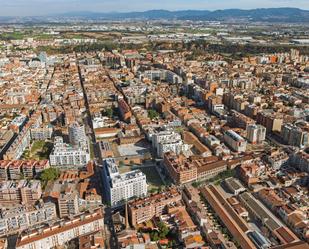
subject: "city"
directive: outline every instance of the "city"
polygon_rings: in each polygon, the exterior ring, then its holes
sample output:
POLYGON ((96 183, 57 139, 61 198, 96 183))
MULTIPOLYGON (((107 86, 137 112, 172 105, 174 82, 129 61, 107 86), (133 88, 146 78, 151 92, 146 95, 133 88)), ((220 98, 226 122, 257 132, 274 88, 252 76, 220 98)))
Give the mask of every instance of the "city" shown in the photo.
POLYGON ((309 9, 309 5, 300 0, 298 8, 274 8, 230 9, 208 11, 191 10, 179 0, 179 9, 132 12, 81 12, 80 8, 61 15, 4 14, 0 10, 0 249, 92 249, 96 248, 127 249, 183 248, 202 249, 309 249, 309 9))

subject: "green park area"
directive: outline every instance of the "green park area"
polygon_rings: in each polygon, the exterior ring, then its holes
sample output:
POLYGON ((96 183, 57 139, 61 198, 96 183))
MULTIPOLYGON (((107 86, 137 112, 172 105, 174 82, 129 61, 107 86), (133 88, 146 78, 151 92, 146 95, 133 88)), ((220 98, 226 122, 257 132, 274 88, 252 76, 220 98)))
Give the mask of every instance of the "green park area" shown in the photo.
POLYGON ((40 140, 36 141, 35 141, 31 144, 30 149, 25 150, 22 157, 24 159, 30 159, 41 160, 48 159, 53 147, 53 146, 52 142, 40 140))

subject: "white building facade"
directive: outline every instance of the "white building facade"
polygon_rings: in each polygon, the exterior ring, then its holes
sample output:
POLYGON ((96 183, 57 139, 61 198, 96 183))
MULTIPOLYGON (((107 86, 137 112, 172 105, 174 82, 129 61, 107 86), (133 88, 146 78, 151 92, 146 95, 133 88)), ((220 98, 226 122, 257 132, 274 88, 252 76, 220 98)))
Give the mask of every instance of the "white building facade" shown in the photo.
POLYGON ((79 147, 75 148, 70 145, 63 142, 63 138, 61 137, 56 137, 54 147, 52 152, 49 157, 51 166, 61 166, 65 167, 76 166, 80 167, 86 165, 90 160, 90 153, 88 149, 86 148, 81 148, 79 147))
POLYGON ((106 159, 104 162, 104 174, 106 194, 107 199, 111 206, 116 206, 122 204, 124 200, 129 200, 135 197, 145 197, 147 194, 147 187, 146 175, 139 170, 132 171, 122 174, 119 173, 118 168, 114 160, 115 159, 106 159))

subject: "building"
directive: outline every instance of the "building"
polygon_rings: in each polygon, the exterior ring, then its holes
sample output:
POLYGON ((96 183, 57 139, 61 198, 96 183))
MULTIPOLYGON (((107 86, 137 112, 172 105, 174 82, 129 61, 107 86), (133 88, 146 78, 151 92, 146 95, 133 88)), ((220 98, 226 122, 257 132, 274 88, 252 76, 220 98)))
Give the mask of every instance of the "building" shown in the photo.
POLYGON ((79 201, 78 194, 74 192, 70 192, 66 193, 61 193, 58 199, 58 206, 59 214, 60 218, 69 217, 73 216, 79 213, 79 201))
POLYGON ((157 132, 152 135, 152 144, 155 149, 156 149, 157 155, 158 156, 162 158, 164 155, 164 153, 171 152, 173 152, 177 154, 177 155, 181 153, 182 151, 186 150, 186 147, 183 142, 180 134, 175 132, 171 130, 164 130, 166 131, 161 131, 157 132))
POLYGON ((72 240, 88 234, 99 233, 102 235, 104 227, 104 213, 100 207, 92 212, 86 213, 81 214, 72 218, 68 220, 62 220, 52 225, 49 225, 40 229, 36 229, 23 233, 19 235, 16 244, 16 249, 31 249, 35 248, 39 249, 50 249, 65 246, 68 242, 72 240))
POLYGON ((295 125, 289 124, 284 124, 281 131, 281 135, 284 142, 285 143, 292 146, 296 146, 302 148, 306 147, 309 143, 309 133, 301 128, 295 125))
POLYGON ((274 131, 280 132, 282 127, 283 121, 282 117, 278 115, 272 110, 264 110, 261 112, 259 112, 258 111, 256 121, 257 119, 257 123, 262 125, 267 128, 266 129, 267 133, 276 132, 274 131))
POLYGON ((291 155, 288 161, 293 167, 295 167, 300 170, 304 172, 305 172, 309 173, 309 150, 306 151, 302 152, 301 152, 291 155))
POLYGON ((237 152, 244 152, 246 151, 246 147, 247 143, 242 137, 232 130, 229 130, 225 132, 224 136, 224 140, 230 148, 237 152))
POLYGON ((242 249, 256 249, 255 245, 249 238, 246 233, 250 230, 246 222, 238 215, 227 201, 222 195, 216 188, 215 186, 211 185, 205 187, 200 190, 202 195, 212 208, 233 237, 237 242, 242 249))
POLYGON ((68 128, 69 140, 71 145, 72 143, 73 147, 84 148, 88 148, 88 138, 87 138, 85 129, 84 125, 81 125, 76 122, 75 122, 69 126, 68 128))
POLYGON ((113 206, 117 206, 122 204, 124 200, 129 200, 133 198, 144 197, 147 195, 147 188, 146 175, 139 170, 132 171, 122 174, 120 174, 117 166, 114 159, 104 159, 104 174, 105 194, 106 200, 113 206))
POLYGON ((249 117, 248 117, 245 115, 234 110, 230 111, 232 112, 231 122, 234 128, 235 127, 241 128, 245 130, 247 129, 249 125, 254 125, 255 123, 255 121, 249 117))
POLYGON ((53 132, 53 127, 50 125, 48 125, 44 127, 35 127, 30 129, 31 137, 32 140, 42 140, 51 139, 53 132))
POLYGON ((247 127, 247 139, 249 142, 254 144, 261 143, 264 141, 265 141, 266 135, 266 128, 264 126, 260 125, 257 125, 253 124, 248 126, 247 127))
POLYGON ((41 203, 35 207, 31 206, 26 206, 28 207, 22 206, 18 207, 7 210, 1 210, 0 215, 0 236, 18 232, 38 225, 44 223, 52 221, 57 219, 57 215, 55 203, 48 202, 46 203, 41 203))
POLYGON ((163 214, 167 211, 166 209, 168 205, 178 202, 182 199, 181 195, 178 190, 173 188, 161 193, 156 194, 148 196, 148 197, 132 201, 128 203, 129 216, 131 225, 135 227, 137 225, 150 220, 155 217, 158 217, 163 214))
POLYGON ((231 177, 229 178, 228 178, 224 180, 224 184, 227 188, 233 195, 237 195, 241 193, 246 191, 246 188, 242 185, 238 179, 231 177))
POLYGON ((249 193, 245 192, 239 195, 239 199, 242 204, 250 214, 251 215, 267 228, 272 234, 274 236, 283 244, 286 244, 291 243, 295 241, 299 241, 299 240, 296 235, 281 222, 277 217, 273 215, 271 211, 266 208, 263 204, 252 195, 249 193))
POLYGON ((0 180, 21 180, 22 178, 26 178, 31 179, 43 170, 49 167, 49 163, 48 160, 42 160, 38 161, 34 160, 0 160, 0 180))
POLYGON ((129 106, 124 99, 120 99, 118 102, 118 104, 120 115, 123 121, 128 122, 129 122, 132 116, 132 114, 131 110, 129 106))
POLYGON ((20 159, 22 155, 26 148, 29 147, 31 140, 31 135, 30 128, 33 127, 37 127, 42 124, 42 119, 41 112, 39 111, 33 114, 29 120, 25 125, 23 125, 21 130, 10 145, 6 152, 3 156, 3 159, 7 160, 20 159))
POLYGON ((27 205, 25 204, 33 204, 38 200, 40 199, 42 194, 42 190, 40 181, 36 180, 22 180, 18 181, 4 181, 0 183, 0 202, 3 206, 7 206, 16 205, 16 203, 27 205))
POLYGON ((164 155, 164 165, 169 175, 175 184, 183 184, 194 181, 201 180, 209 179, 216 176, 221 172, 227 170, 227 162, 223 160, 219 160, 219 158, 215 156, 204 157, 202 156, 193 156, 186 158, 183 154, 177 155, 171 152, 169 152, 164 155))
POLYGON ((63 138, 61 137, 57 137, 56 136, 53 150, 49 157, 51 166, 68 167, 76 167, 74 166, 80 167, 85 166, 90 160, 90 153, 88 149, 84 148, 75 148, 70 145, 63 142, 63 138))

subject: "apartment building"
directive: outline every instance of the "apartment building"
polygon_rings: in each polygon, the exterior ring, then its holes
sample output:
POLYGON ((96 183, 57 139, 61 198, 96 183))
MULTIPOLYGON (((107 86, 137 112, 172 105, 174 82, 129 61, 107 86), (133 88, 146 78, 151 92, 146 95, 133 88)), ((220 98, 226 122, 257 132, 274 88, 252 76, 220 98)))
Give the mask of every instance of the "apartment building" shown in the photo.
MULTIPOLYGON (((306 147, 309 143, 309 132, 305 130, 304 130, 296 125, 288 124, 284 124, 282 127, 281 134, 283 141, 287 144, 292 146, 296 146, 302 148, 306 147)), ((307 129, 309 130, 309 126, 307 129)))
POLYGON ((226 170, 227 170, 227 162, 219 159, 218 157, 214 156, 205 157, 201 156, 193 156, 186 158, 183 154, 178 155, 169 152, 164 155, 164 165, 167 171, 175 184, 183 184, 194 181, 199 180, 203 180, 211 178, 226 170))
POLYGON ((237 152, 245 152, 246 150, 247 143, 244 138, 243 138, 235 132, 233 130, 229 130, 225 132, 224 136, 224 140, 230 148, 237 152))
POLYGON ((90 160, 90 152, 84 148, 74 148, 70 145, 63 142, 63 138, 61 137, 55 137, 54 147, 49 157, 51 166, 68 167, 81 167, 86 165, 90 160))
POLYGON ((178 84, 182 83, 182 78, 175 73, 171 71, 167 70, 147 70, 143 72, 139 72, 139 78, 142 79, 146 78, 153 81, 160 80, 166 81, 166 82, 174 84, 178 84))
POLYGON ((122 204, 124 200, 129 200, 134 197, 145 197, 147 194, 147 188, 146 175, 139 170, 132 171, 122 174, 120 174, 117 166, 114 159, 104 159, 104 170, 103 175, 104 173, 105 195, 107 200, 112 206, 116 206, 122 204))
POLYGON ((58 199, 58 206, 59 214, 60 218, 69 217, 73 216, 79 213, 79 198, 77 193, 75 192, 71 192, 67 193, 61 193, 58 199))
POLYGON ((84 148, 88 148, 88 140, 85 129, 84 125, 80 125, 79 123, 75 122, 69 126, 68 129, 69 138, 70 144, 71 144, 75 147, 84 148))
POLYGON ((41 203, 35 207, 31 206, 22 206, 14 208, 7 210, 0 210, 0 236, 18 232, 32 227, 40 224, 52 221, 57 219, 56 204, 49 202, 45 203, 41 203))
POLYGON ((182 199, 181 195, 177 189, 173 188, 168 190, 161 193, 155 194, 142 199, 132 201, 128 203, 129 216, 131 225, 135 227, 136 226, 141 223, 146 222, 167 212, 167 206, 174 203, 178 202, 182 199))
POLYGON ((41 125, 42 121, 41 111, 38 111, 33 114, 29 120, 23 127, 19 134, 18 135, 14 140, 6 152, 3 157, 3 159, 8 160, 19 159, 22 155, 26 148, 29 147, 31 139, 31 130, 30 128, 34 126, 35 127, 41 125))
POLYGON ((282 127, 283 121, 282 116, 274 112, 273 110, 269 109, 257 113, 257 115, 256 119, 257 123, 262 125, 267 128, 266 129, 267 133, 276 132, 274 131, 280 132, 282 127))
POLYGON ((103 211, 100 207, 92 212, 84 213, 67 220, 62 220, 52 225, 44 227, 40 229, 36 229, 20 234, 17 240, 16 245, 16 249, 49 249, 61 247, 66 245, 70 241, 81 236, 89 234, 98 233, 102 236, 104 227, 104 215, 103 211))
POLYGON ((3 158, 6 160, 12 160, 21 158, 22 155, 25 150, 30 144, 31 139, 30 130, 28 126, 27 124, 15 139, 4 155, 3 158))
POLYGON ((21 175, 22 161, 13 161, 10 165, 8 169, 9 177, 12 180, 17 180, 21 179, 22 173, 21 175))
POLYGON ((249 117, 248 117, 245 115, 234 110, 230 111, 232 112, 231 122, 234 127, 242 128, 242 129, 246 130, 249 125, 254 125, 255 123, 255 121, 249 117))
POLYGON ((31 137, 32 140, 42 140, 51 139, 53 132, 53 127, 50 125, 46 125, 48 126, 38 127, 34 127, 30 129, 31 137))
POLYGON ((187 160, 185 156, 181 154, 179 156, 174 153, 170 152, 169 152, 165 154, 164 155, 164 165, 169 175, 173 180, 176 184, 182 184, 193 181, 197 180, 197 167, 189 160, 187 160))
POLYGON ((295 167, 300 170, 304 172, 305 172, 309 173, 309 151, 308 149, 305 151, 296 153, 296 154, 291 155, 288 161, 293 167, 295 167))
POLYGON ((177 154, 177 155, 186 150, 188 148, 187 147, 183 142, 180 134, 173 132, 175 131, 169 130, 165 130, 163 131, 159 131, 153 134, 152 137, 152 144, 153 146, 156 150, 157 156, 163 158, 164 154, 165 153, 169 152, 173 152, 177 154))
POLYGON ((132 114, 131 110, 129 106, 124 99, 120 99, 118 102, 118 105, 121 117, 123 121, 128 122, 129 122, 132 116, 132 114))
POLYGON ((263 143, 261 142, 265 141, 266 135, 266 128, 264 126, 260 125, 250 124, 252 125, 247 126, 247 140, 251 143, 256 144, 263 143))
POLYGON ((16 203, 23 204, 33 204, 38 200, 40 199, 42 194, 42 190, 40 181, 36 180, 22 180, 18 181, 4 181, 0 183, 0 202, 3 206, 7 206, 16 205, 16 203))

